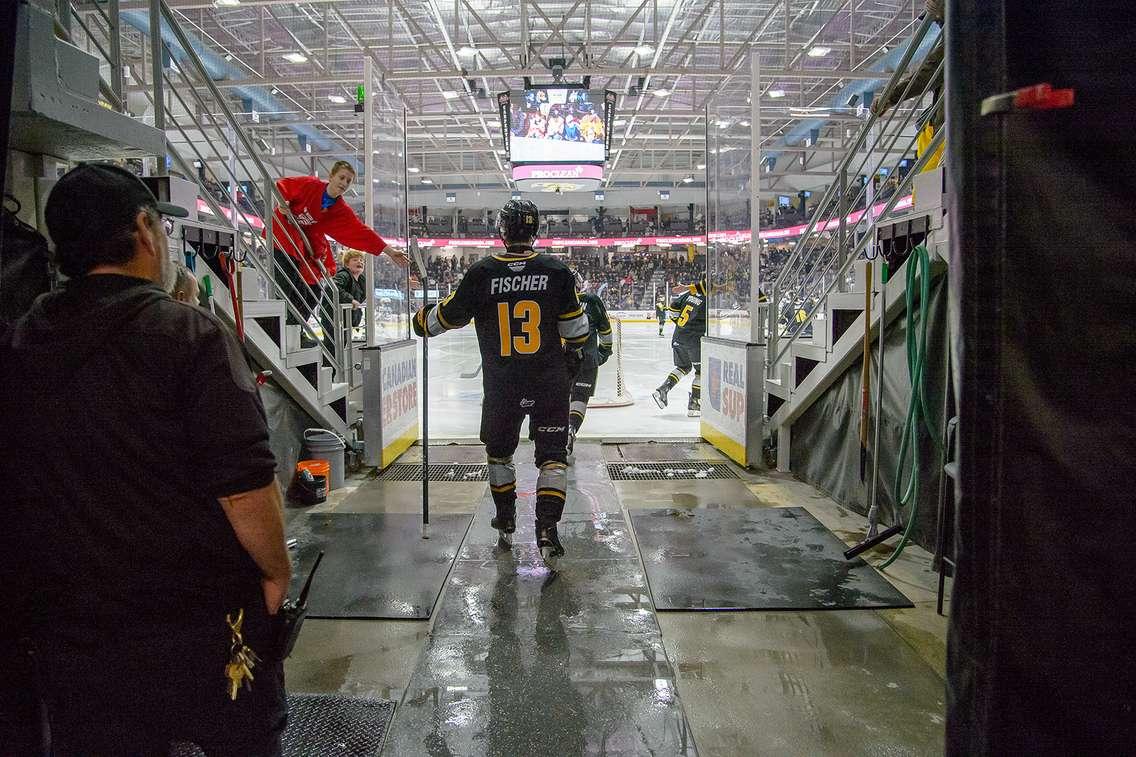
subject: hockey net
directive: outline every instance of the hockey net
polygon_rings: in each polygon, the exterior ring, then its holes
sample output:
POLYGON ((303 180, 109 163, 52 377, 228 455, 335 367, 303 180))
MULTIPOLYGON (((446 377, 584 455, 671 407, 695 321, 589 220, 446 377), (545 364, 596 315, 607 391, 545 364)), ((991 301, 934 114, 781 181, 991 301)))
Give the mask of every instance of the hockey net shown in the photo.
POLYGON ((620 407, 633 405, 635 401, 628 389, 624 374, 622 332, 622 319, 610 318, 613 334, 613 350, 612 355, 605 364, 599 367, 595 393, 589 403, 589 408, 620 407))

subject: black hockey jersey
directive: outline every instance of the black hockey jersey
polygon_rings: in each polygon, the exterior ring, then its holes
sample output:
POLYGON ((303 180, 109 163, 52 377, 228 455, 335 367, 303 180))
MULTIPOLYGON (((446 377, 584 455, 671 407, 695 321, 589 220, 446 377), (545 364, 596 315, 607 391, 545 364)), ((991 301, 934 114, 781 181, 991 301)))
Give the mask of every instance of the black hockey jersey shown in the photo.
POLYGON ((672 314, 672 319, 676 325, 674 339, 690 339, 699 338, 707 333, 707 299, 699 286, 691 285, 689 289, 673 301, 669 308, 672 314))
POLYGON ((485 386, 500 391, 506 386, 526 387, 541 381, 541 373, 550 370, 565 371, 565 358, 561 339, 570 345, 583 346, 589 335, 588 319, 576 293, 574 277, 566 265, 552 257, 526 249, 480 259, 471 266, 454 292, 440 303, 416 314, 413 328, 420 337, 427 328, 431 336, 462 327, 474 320, 482 358, 485 386))
POLYGON ((599 364, 603 364, 612 352, 613 336, 611 324, 603 301, 597 295, 587 292, 577 294, 588 318, 590 328, 585 350, 593 355, 599 364))

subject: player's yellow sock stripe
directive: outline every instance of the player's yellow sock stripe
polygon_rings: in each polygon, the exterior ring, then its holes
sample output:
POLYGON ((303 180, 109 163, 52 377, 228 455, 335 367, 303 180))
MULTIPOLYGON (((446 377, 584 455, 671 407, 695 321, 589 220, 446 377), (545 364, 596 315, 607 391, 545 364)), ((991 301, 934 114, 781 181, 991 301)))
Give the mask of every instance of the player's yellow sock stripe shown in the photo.
POLYGON ((578 411, 572 410, 574 411, 570 411, 570 416, 577 416, 581 418, 585 418, 584 413, 582 413, 578 411))
POLYGON ((542 489, 537 491, 537 496, 550 496, 565 500, 566 500, 566 493, 558 490, 550 489, 542 489))

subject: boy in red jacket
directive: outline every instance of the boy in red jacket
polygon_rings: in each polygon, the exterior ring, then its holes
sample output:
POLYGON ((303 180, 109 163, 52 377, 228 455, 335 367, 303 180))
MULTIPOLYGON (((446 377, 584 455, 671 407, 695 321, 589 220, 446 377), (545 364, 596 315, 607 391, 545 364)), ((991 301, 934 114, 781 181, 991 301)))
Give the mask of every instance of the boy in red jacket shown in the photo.
MULTIPOLYGON (((332 167, 328 182, 312 176, 289 177, 278 180, 277 186, 301 228, 296 228, 279 207, 275 212, 273 222, 274 250, 277 265, 276 284, 281 293, 295 304, 299 298, 301 312, 310 312, 319 302, 323 277, 334 276, 336 265, 327 237, 351 248, 378 255, 384 252, 401 267, 409 265, 406 256, 389 248, 383 239, 361 221, 341 197, 355 180, 355 170, 347 161, 337 161, 332 167), (290 256, 299 273, 288 261, 290 256), (301 232, 308 242, 305 247, 301 232)), ((320 307, 320 318, 326 337, 332 333, 331 306, 330 300, 320 307)), ((288 323, 294 324, 298 322, 289 312, 288 323)))

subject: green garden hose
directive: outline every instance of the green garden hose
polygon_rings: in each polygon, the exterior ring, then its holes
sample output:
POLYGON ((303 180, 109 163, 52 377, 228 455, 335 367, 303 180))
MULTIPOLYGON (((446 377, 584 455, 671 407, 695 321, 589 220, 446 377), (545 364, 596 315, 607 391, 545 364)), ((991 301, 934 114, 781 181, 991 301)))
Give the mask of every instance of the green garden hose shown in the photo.
POLYGON ((919 451, 918 435, 921 426, 926 426, 932 439, 939 443, 926 414, 926 404, 924 396, 923 373, 927 347, 927 334, 931 276, 929 255, 925 245, 919 245, 912 252, 906 267, 906 342, 907 364, 912 391, 902 434, 893 491, 897 510, 906 507, 908 511, 906 524, 900 540, 893 553, 879 567, 886 568, 900 556, 909 541, 918 517, 919 465, 919 451), (903 487, 904 467, 910 458, 910 473, 906 488, 903 487), (916 325, 915 290, 917 276, 919 288, 918 321, 916 325))

